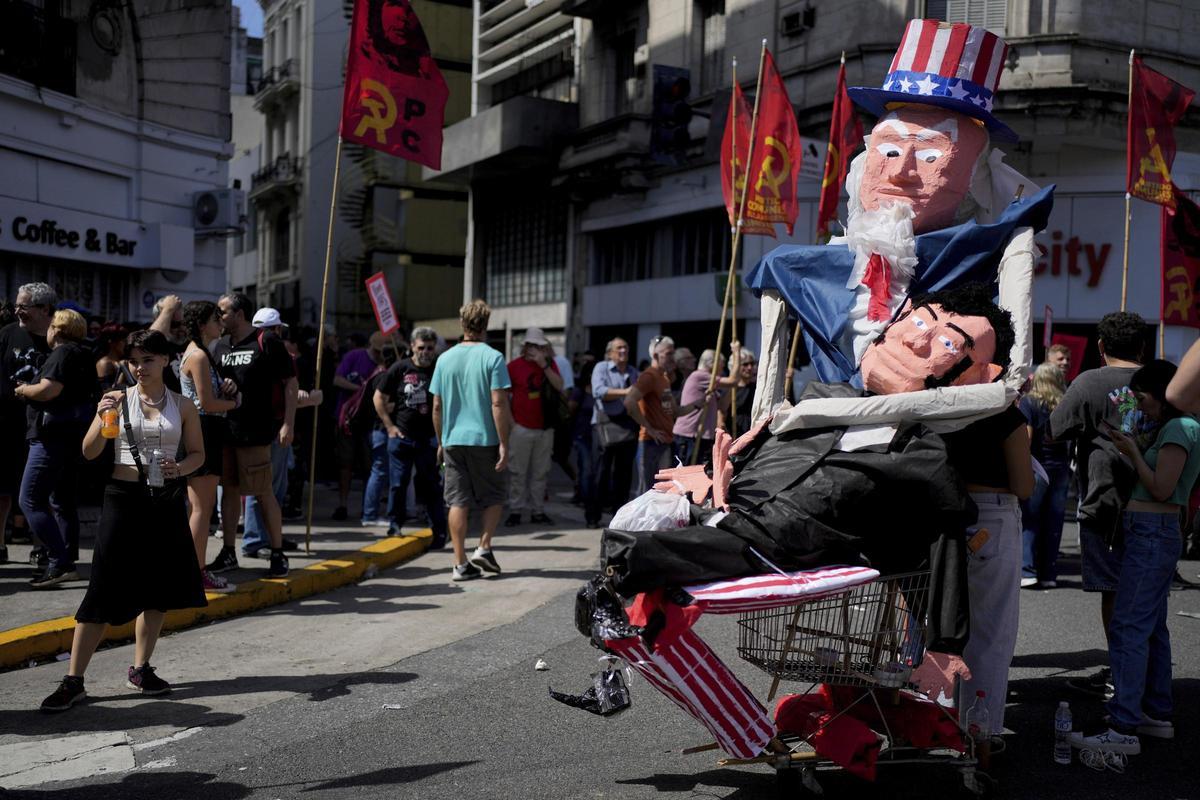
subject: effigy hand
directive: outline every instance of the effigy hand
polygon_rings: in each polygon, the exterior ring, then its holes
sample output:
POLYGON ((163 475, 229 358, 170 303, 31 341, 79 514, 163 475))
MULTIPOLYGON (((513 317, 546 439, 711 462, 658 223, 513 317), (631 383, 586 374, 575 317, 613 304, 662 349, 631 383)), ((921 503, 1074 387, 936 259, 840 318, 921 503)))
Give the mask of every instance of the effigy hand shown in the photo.
POLYGON ((960 675, 963 680, 970 680, 971 671, 959 656, 932 651, 928 651, 922 663, 912 674, 911 680, 929 699, 937 702, 941 696, 951 700, 954 696, 955 677, 960 675))
POLYGON ((718 429, 715 435, 714 441, 712 462, 713 466, 713 508, 725 511, 729 510, 727 499, 729 489, 733 475, 733 468, 729 458, 733 439, 726 431, 718 429))
POLYGON ((698 505, 702 504, 707 497, 712 487, 712 481, 706 473, 703 465, 692 465, 671 468, 659 471, 655 477, 658 482, 654 486, 655 490, 679 494, 691 494, 692 502, 698 505))

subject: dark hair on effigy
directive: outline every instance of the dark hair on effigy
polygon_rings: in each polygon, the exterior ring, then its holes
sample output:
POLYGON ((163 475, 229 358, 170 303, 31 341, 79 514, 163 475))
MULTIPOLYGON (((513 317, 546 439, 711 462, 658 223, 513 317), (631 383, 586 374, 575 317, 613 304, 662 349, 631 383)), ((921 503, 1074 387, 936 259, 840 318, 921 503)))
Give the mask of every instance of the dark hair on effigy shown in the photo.
POLYGON ((1129 388, 1136 392, 1143 392, 1151 395, 1162 407, 1163 422, 1183 416, 1183 413, 1167 400, 1166 395, 1167 387, 1177 372, 1177 366, 1172 362, 1161 359, 1156 359, 1149 362, 1137 370, 1130 379, 1129 388))
POLYGON ((959 286, 930 293, 914 298, 913 306, 939 305, 949 312, 963 316, 985 317, 993 328, 996 338, 996 347, 992 362, 1006 370, 1011 361, 1011 352, 1015 339, 1010 313, 994 303, 991 285, 976 282, 963 284, 959 286))
POLYGON ((173 355, 173 349, 171 344, 161 332, 148 329, 133 331, 126 340, 126 355, 130 355, 136 349, 155 355, 160 355, 169 358, 173 355))

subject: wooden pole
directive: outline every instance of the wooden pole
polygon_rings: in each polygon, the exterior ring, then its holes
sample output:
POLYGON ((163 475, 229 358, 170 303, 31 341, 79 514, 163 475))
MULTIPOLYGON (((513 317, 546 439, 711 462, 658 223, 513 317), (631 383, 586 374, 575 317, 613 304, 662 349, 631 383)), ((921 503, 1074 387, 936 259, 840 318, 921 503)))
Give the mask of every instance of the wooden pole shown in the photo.
MULTIPOLYGON (((731 312, 732 338, 737 338, 737 319, 736 314, 739 295, 736 285, 736 270, 734 266, 727 281, 724 304, 729 303, 731 312)), ((737 401, 737 387, 736 383, 731 387, 730 424, 731 436, 737 437, 736 423, 737 401)), ((736 197, 736 135, 737 129, 735 125, 734 134, 731 138, 734 157, 732 165, 734 172, 734 179, 733 186, 736 197)), ((747 163, 745 173, 745 182, 742 193, 744 197, 748 190, 749 178, 749 163, 747 163)), ((736 86, 736 57, 733 62, 733 81, 736 86)), ((737 235, 737 227, 731 233, 731 242, 737 235)), ((760 59, 760 77, 762 69, 762 64, 760 59)), ((758 99, 756 90, 756 107, 758 99)), ((761 76, 758 83, 761 87, 761 76)))
POLYGON ((1165 359, 1165 320, 1160 318, 1158 329, 1158 358, 1165 359))
MULTIPOLYGON (((1129 252, 1131 217, 1131 196, 1127 188, 1125 195, 1125 216, 1121 299, 1120 310, 1125 312, 1127 304, 1127 295, 1129 260, 1129 252)), ((1132 89, 1134 56, 1135 52, 1132 48, 1129 55, 1128 72, 1127 105, 1127 121, 1132 121, 1132 89)), ((1129 137, 1127 128, 1127 161, 1128 159, 1129 137)))
MULTIPOLYGON (((717 378, 717 367, 720 361, 721 347, 723 343, 728 310, 733 291, 733 284, 750 180, 749 171, 753 161, 763 73, 767 44, 765 37, 762 42, 750 134, 750 142, 747 160, 746 179, 740 199, 737 220, 733 230, 729 268, 716 345, 716 354, 711 368, 709 390, 715 396, 714 388, 717 378)), ((708 410, 708 399, 706 398, 699 417, 690 463, 696 464, 703 437, 704 425, 708 410)), ((736 193, 736 171, 733 187, 736 193)), ((736 141, 736 128, 734 137, 736 141)))
POLYGON ((792 397, 793 389, 794 364, 798 350, 802 331, 802 326, 800 320, 798 319, 794 330, 787 363, 785 369, 785 379, 788 383, 785 386, 785 397, 790 397, 794 405, 798 398, 792 397))
MULTIPOLYGON (((321 385, 328 289, 329 285, 336 203, 339 191, 340 160, 342 152, 343 140, 339 134, 336 147, 327 234, 327 240, 319 316, 314 388, 320 389, 321 385)), ((305 554, 311 553, 311 534, 314 508, 316 460, 320 411, 319 406, 313 408, 313 420, 309 467, 309 491, 305 537, 305 554)))

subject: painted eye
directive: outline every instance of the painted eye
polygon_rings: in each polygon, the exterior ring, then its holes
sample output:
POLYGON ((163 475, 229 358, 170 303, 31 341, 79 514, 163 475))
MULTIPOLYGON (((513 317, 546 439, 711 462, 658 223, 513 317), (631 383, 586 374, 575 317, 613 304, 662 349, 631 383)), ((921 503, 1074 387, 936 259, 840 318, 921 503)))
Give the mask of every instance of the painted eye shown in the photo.
POLYGON ((952 340, 942 335, 939 340, 950 354, 958 354, 959 350, 952 340))
POLYGON ((883 156, 886 158, 892 158, 899 157, 901 154, 899 147, 893 144, 884 143, 876 146, 876 150, 883 156))
POLYGON ((927 327, 926 321, 919 317, 915 316, 912 319, 914 326, 921 330, 925 330, 927 327))
POLYGON ((931 148, 929 149, 923 149, 916 152, 916 158, 920 161, 928 163, 932 163, 944 155, 942 151, 931 148))

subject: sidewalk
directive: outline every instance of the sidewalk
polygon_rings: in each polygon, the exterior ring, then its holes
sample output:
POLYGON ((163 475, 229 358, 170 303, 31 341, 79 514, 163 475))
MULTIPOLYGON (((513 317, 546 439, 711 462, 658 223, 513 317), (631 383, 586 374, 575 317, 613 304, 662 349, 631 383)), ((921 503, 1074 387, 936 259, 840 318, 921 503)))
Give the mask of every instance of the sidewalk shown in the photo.
MULTIPOLYGON (((361 579, 370 568, 384 569, 415 557, 427 549, 432 538, 429 530, 414 526, 405 528, 401 537, 385 537, 386 527, 360 527, 357 517, 343 522, 330 521, 335 491, 321 488, 317 495, 310 555, 304 552, 305 520, 284 522, 284 535, 300 543, 302 549, 289 553, 291 574, 285 579, 264 580, 267 560, 239 557, 239 570, 223 573, 238 590, 228 594, 208 594, 209 607, 169 613, 165 630, 176 630, 207 621, 240 614, 340 587, 361 579)), ((46 590, 33 590, 26 584, 35 571, 28 563, 30 545, 9 544, 9 564, 0 564, 0 604, 3 610, 0 634, 0 669, 28 665, 31 661, 48 659, 69 649, 74 615, 87 587, 98 508, 81 509, 82 522, 79 571, 82 580, 46 590)), ((132 637, 132 624, 110 631, 108 641, 132 637)), ((207 559, 211 560, 221 548, 221 536, 209 537, 207 559)))

